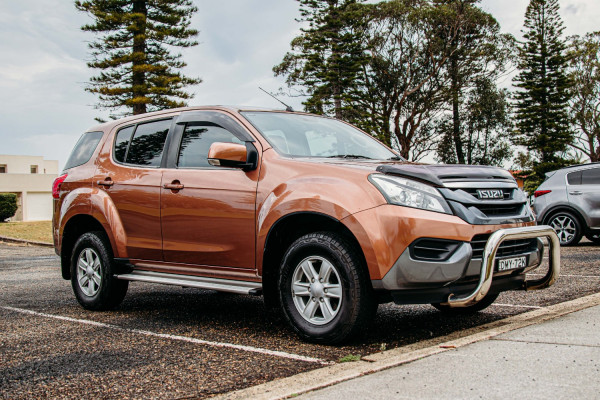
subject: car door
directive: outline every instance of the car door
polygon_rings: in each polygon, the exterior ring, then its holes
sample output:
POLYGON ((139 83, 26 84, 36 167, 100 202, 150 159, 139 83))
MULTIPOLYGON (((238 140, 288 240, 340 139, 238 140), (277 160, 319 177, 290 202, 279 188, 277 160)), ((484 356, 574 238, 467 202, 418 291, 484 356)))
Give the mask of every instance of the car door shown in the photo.
POLYGON ((207 156, 211 144, 216 142, 251 143, 255 140, 240 124, 223 112, 204 111, 183 113, 177 120, 167 168, 163 171, 161 205, 164 262, 251 269, 255 267, 255 207, 259 168, 251 171, 208 165, 207 156))
POLYGON ((116 133, 113 141, 104 145, 110 147, 101 153, 106 155, 99 161, 94 181, 97 186, 106 192, 114 204, 126 236, 127 257, 134 259, 162 261, 162 241, 160 221, 160 202, 162 173, 161 164, 165 143, 173 118, 162 119, 134 124, 120 128, 116 133))
POLYGON ((600 167, 593 167, 570 173, 567 175, 569 202, 577 207, 584 215, 590 224, 589 228, 600 228, 600 167))

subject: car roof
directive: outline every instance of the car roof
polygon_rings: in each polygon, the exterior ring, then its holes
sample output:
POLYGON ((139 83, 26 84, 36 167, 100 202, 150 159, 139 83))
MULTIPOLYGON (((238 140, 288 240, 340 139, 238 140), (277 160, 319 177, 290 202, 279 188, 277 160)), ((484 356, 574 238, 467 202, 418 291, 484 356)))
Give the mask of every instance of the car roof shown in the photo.
POLYGON ((584 168, 600 165, 600 162, 590 162, 592 163, 578 164, 569 166, 550 172, 552 174, 559 171, 567 171, 571 170, 586 169, 584 168))
POLYGON ((204 105, 202 106, 192 106, 168 109, 129 116, 114 120, 108 121, 92 127, 86 131, 88 132, 97 131, 104 131, 111 128, 116 125, 132 121, 154 117, 158 117, 165 114, 176 112, 192 111, 211 110, 221 110, 234 112, 255 111, 288 112, 284 109, 280 108, 271 108, 252 106, 230 105, 204 105))

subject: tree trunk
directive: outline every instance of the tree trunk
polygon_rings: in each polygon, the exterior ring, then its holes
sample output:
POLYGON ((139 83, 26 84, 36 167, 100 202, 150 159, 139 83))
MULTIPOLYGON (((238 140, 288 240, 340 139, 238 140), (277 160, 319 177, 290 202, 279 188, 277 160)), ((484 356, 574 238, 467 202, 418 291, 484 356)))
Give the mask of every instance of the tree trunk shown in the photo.
POLYGON ((141 98, 146 97, 146 81, 145 72, 138 67, 146 63, 146 23, 147 9, 146 0, 134 0, 133 5, 133 13, 139 14, 143 14, 143 17, 139 17, 136 21, 132 30, 133 38, 133 48, 134 56, 132 66, 132 99, 134 100, 133 111, 134 115, 147 113, 146 102, 140 102, 141 98))
POLYGON ((465 164, 465 158, 462 146, 463 146, 460 134, 460 125, 459 102, 458 72, 456 56, 454 53, 451 57, 451 69, 450 67, 451 79, 452 105, 453 113, 453 127, 452 136, 455 147, 458 164, 465 164))

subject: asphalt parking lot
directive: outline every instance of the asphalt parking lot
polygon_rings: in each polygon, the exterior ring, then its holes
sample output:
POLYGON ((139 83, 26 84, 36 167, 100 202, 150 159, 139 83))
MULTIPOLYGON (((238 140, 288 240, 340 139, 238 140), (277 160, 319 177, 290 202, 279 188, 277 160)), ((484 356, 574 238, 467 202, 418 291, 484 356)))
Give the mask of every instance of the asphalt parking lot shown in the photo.
POLYGON ((70 283, 60 278, 59 261, 51 248, 18 246, 0 243, 0 398, 204 398, 322 367, 350 355, 361 356, 408 345, 413 349, 460 335, 467 330, 523 312, 600 292, 600 248, 586 241, 575 247, 562 249, 561 277, 554 287, 538 292, 509 292, 502 294, 495 304, 474 316, 447 317, 428 306, 381 305, 369 333, 356 343, 337 347, 306 344, 297 339, 281 319, 267 316, 260 297, 232 295, 203 290, 138 283, 131 284, 127 297, 118 310, 110 312, 88 312, 79 306, 71 291, 70 283))

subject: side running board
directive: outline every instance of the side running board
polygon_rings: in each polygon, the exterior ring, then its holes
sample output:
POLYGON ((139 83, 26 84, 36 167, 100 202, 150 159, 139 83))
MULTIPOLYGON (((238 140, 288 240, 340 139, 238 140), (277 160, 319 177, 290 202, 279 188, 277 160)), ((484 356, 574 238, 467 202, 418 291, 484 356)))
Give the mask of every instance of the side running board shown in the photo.
POLYGON ((212 290, 241 294, 259 295, 262 294, 262 284, 259 282, 252 282, 203 277, 184 275, 163 273, 148 271, 141 271, 137 270, 130 273, 113 275, 115 278, 124 280, 163 284, 212 290))

